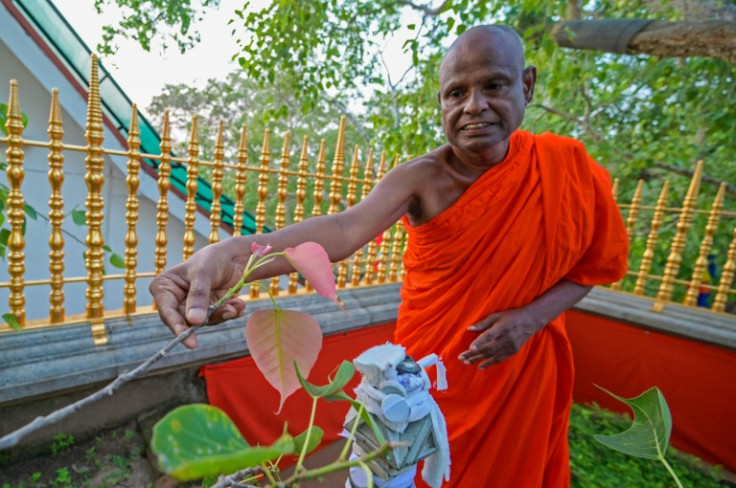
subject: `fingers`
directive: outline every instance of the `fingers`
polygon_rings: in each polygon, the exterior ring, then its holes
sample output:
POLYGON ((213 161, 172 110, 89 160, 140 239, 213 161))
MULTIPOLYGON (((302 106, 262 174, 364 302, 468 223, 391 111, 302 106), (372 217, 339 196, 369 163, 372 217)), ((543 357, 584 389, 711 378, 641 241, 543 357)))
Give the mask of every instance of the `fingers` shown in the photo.
POLYGON ((477 332, 481 332, 490 328, 503 316, 499 313, 495 313, 488 316, 482 320, 475 324, 470 326, 467 330, 477 332))
POLYGON ((225 321, 241 317, 245 314, 246 303, 239 299, 233 298, 222 305, 214 309, 206 325, 215 325, 225 321))
MULTIPOLYGON (((189 328, 186 320, 179 308, 179 304, 184 294, 184 290, 177 284, 178 280, 175 275, 165 273, 157 277, 151 284, 149 289, 153 296, 156 307, 162 320, 177 337, 189 328)), ((193 334, 183 341, 186 347, 193 349, 197 347, 198 343, 197 339, 193 334)))
POLYGON ((201 325, 207 320, 207 310, 210 304, 211 278, 204 273, 194 273, 187 293, 185 305, 185 313, 186 321, 192 325, 201 325))

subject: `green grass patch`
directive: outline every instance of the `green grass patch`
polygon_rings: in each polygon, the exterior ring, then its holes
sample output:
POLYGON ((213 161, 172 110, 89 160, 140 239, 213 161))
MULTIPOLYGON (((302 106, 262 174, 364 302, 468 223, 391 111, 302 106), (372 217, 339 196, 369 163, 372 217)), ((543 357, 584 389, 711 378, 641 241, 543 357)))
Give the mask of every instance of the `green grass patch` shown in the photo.
MULTIPOLYGON (((613 450, 595 440, 594 435, 598 434, 611 435, 625 430, 632 424, 629 417, 592 406, 574 404, 571 412, 569 433, 571 470, 572 477, 571 484, 572 488, 611 488, 630 487, 669 488, 675 486, 674 481, 662 464, 657 461, 632 457, 613 450)), ((707 467, 697 458, 678 451, 670 446, 666 457, 684 486, 688 487, 709 488, 731 487, 735 485, 727 482, 718 467, 707 467)))

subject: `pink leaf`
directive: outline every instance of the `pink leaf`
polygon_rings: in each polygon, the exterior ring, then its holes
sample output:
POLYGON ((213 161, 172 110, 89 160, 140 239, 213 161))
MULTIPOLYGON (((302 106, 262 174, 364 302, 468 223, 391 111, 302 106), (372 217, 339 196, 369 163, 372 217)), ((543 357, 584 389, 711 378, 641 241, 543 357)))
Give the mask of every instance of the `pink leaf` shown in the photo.
POLYGON ((301 386, 294 368, 295 360, 303 376, 307 377, 316 360, 322 345, 322 332, 316 320, 306 313, 288 310, 260 310, 251 314, 246 325, 245 334, 250 353, 259 369, 267 380, 281 395, 280 405, 276 414, 280 412, 286 399, 301 386))
POLYGON ((259 256, 263 256, 267 254, 272 250, 272 246, 270 244, 265 246, 260 245, 255 242, 254 241, 251 245, 251 252, 256 255, 259 256))
POLYGON ((287 259, 296 269, 311 285, 319 294, 335 302, 340 305, 337 297, 334 277, 331 264, 328 255, 322 246, 315 242, 305 242, 293 248, 286 248, 284 252, 287 259))

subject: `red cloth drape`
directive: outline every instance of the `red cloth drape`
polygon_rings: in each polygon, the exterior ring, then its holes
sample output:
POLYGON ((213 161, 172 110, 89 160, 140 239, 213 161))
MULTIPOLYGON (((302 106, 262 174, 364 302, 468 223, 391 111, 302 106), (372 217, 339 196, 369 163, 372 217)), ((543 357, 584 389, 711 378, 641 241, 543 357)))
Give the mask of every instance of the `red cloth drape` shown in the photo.
POLYGON ((596 403, 606 408, 631 415, 630 409, 594 386, 599 385, 623 397, 634 397, 654 386, 659 387, 668 402, 673 420, 672 444, 709 462, 722 465, 732 472, 736 472, 736 384, 733 379, 736 368, 736 351, 613 321, 609 319, 577 311, 570 311, 567 326, 574 353, 577 376, 574 389, 574 401, 581 403, 596 403))
POLYGON ((525 306, 564 278, 587 286, 616 280, 626 271, 627 239, 620 213, 611 196, 610 179, 604 169, 593 162, 579 142, 549 134, 535 136, 519 130, 513 134, 508 155, 503 162, 487 171, 448 209, 425 224, 415 228, 405 219, 409 245, 403 260, 406 270, 395 340, 417 359, 431 353, 441 354, 447 367, 449 391, 434 395, 447 420, 452 462, 450 487, 563 487, 569 484, 567 425, 572 396, 573 369, 572 356, 562 317, 557 318, 529 340, 517 354, 502 363, 480 372, 476 366, 466 366, 457 359, 478 334, 466 329, 490 313, 525 306))

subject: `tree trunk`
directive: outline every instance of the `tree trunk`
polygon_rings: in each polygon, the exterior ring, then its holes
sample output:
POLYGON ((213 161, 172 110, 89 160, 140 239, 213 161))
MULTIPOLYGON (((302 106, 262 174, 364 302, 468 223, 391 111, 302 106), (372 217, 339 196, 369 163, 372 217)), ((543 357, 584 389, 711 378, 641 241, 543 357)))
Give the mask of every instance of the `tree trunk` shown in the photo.
POLYGON ((677 57, 700 56, 719 58, 736 64, 736 22, 727 20, 713 20, 670 22, 651 21, 643 19, 605 19, 603 20, 577 20, 558 23, 553 28, 553 35, 559 46, 577 49, 591 49, 611 52, 633 54, 645 54, 664 57, 677 57))

